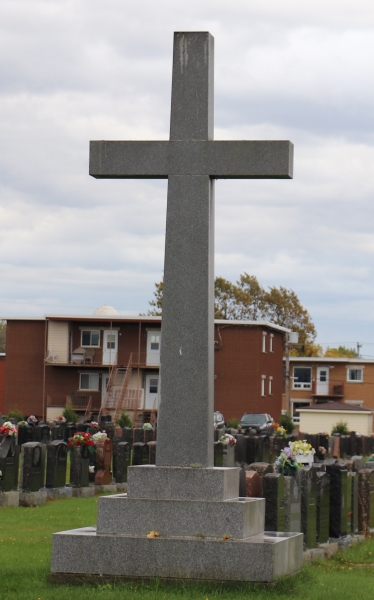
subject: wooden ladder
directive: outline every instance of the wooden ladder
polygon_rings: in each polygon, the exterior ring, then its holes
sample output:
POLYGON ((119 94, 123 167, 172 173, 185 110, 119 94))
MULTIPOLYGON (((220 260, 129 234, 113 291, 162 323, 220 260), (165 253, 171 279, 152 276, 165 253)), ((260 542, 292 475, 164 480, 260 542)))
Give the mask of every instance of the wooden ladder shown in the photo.
POLYGON ((112 403, 113 402, 112 395, 115 382, 118 370, 117 366, 114 364, 112 366, 108 382, 104 400, 103 404, 101 405, 98 417, 98 421, 100 422, 100 418, 102 414, 107 415, 109 412, 109 408, 113 408, 112 403))
POLYGON ((121 388, 119 392, 114 413, 113 422, 115 423, 120 416, 121 412, 124 408, 125 401, 125 397, 132 371, 132 354, 131 352, 129 359, 124 379, 123 379, 121 388))

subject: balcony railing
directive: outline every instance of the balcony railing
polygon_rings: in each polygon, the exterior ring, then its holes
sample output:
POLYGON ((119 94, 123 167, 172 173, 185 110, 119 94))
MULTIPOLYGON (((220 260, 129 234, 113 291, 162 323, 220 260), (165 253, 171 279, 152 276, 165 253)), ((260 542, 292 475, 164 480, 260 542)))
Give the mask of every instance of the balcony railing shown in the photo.
POLYGON ((339 381, 319 382, 313 379, 312 386, 312 396, 331 397, 340 398, 344 397, 344 381, 339 381))
POLYGON ((68 405, 72 406, 73 410, 80 412, 85 411, 89 408, 92 410, 98 410, 100 406, 100 400, 96 399, 92 402, 92 396, 78 394, 74 394, 62 395, 47 395, 47 407, 59 407, 63 408, 68 405))
MULTIPOLYGON (((76 351, 69 354, 68 358, 62 358, 58 354, 51 351, 46 352, 45 363, 49 365, 58 366, 69 366, 102 367, 114 365, 126 367, 131 353, 127 353, 118 357, 117 353, 108 358, 103 354, 102 348, 92 349, 87 347, 86 352, 76 351)), ((159 357, 156 356, 155 353, 140 352, 132 352, 132 367, 159 367, 160 363, 159 357)))

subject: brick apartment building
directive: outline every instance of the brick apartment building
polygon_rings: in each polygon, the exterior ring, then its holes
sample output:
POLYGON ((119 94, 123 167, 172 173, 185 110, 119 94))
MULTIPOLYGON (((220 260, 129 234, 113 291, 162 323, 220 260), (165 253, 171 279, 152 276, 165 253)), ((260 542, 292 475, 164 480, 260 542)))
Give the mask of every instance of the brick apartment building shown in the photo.
MULTIPOLYGON (((50 419, 61 413, 67 402, 71 402, 74 408, 83 416, 89 412, 98 412, 103 404, 113 409, 119 399, 126 411, 147 413, 157 409, 160 401, 160 375, 161 317, 142 316, 138 317, 120 316, 113 308, 103 306, 90 316, 52 315, 39 318, 8 318, 5 378, 4 413, 17 409, 25 415, 32 413, 50 419)), ((226 321, 216 320, 215 325, 215 410, 221 411, 226 419, 239 418, 246 412, 267 412, 277 419, 281 413, 282 397, 282 364, 285 328, 259 321, 226 321)))
MULTIPOLYGON (((343 403, 363 409, 374 409, 374 359, 352 358, 308 357, 290 357, 290 400, 294 423, 299 423, 299 416, 298 409, 303 409, 318 404, 324 404, 332 401, 343 403)), ((286 398, 284 394, 282 408, 286 410, 286 398)))

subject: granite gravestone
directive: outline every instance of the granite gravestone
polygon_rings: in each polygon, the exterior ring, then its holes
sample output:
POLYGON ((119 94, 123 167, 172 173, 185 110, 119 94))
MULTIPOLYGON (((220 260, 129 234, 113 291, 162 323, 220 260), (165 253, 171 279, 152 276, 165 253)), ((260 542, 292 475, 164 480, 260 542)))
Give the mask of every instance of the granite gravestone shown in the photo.
POLYGON ((358 517, 359 527, 359 531, 365 535, 369 534, 371 528, 374 528, 374 470, 364 468, 358 472, 358 485, 359 507, 358 517))
POLYGON ((71 448, 70 455, 70 483, 73 488, 77 488, 88 487, 89 483, 89 469, 90 457, 88 448, 84 446, 80 447, 75 446, 71 448))
POLYGON ((311 467, 305 467, 305 466, 300 469, 298 473, 301 489, 301 529, 304 535, 304 543, 307 548, 315 548, 317 540, 317 503, 316 480, 316 471, 311 467))
POLYGON ((329 533, 330 527, 329 523, 330 515, 330 477, 328 473, 321 471, 316 473, 317 508, 317 541, 319 544, 328 542, 329 538, 329 533))
POLYGON ((48 446, 47 455, 46 488, 57 488, 66 486, 67 456, 67 444, 61 440, 52 441, 48 446))
POLYGON ((110 485, 112 481, 111 465, 112 457, 112 440, 108 438, 97 443, 96 448, 96 465, 97 471, 95 477, 95 485, 110 485))
POLYGON ((285 531, 285 517, 284 504, 285 500, 284 495, 284 476, 278 473, 268 473, 263 478, 263 496, 266 500, 265 511, 265 531, 285 531))
POLYGON ((43 445, 38 442, 32 442, 23 444, 22 449, 23 462, 22 465, 22 473, 21 488, 23 492, 39 492, 40 489, 44 487, 44 475, 43 452, 43 445))
POLYGON ((347 515, 347 508, 350 504, 350 500, 348 492, 347 471, 342 465, 336 464, 326 465, 326 471, 330 476, 330 538, 338 538, 347 535, 348 530, 347 515))
POLYGON ((348 491, 349 505, 347 508, 347 530, 348 534, 354 535, 358 528, 358 476, 356 472, 347 472, 347 485, 348 491))
POLYGON ((288 532, 301 532, 301 491, 299 478, 294 476, 284 476, 284 530, 288 532))
POLYGON ((14 435, 10 436, 7 436, 2 439, 0 445, 0 470, 1 474, 0 481, 0 492, 9 492, 18 489, 18 477, 19 455, 19 448, 16 443, 16 439, 14 435))
POLYGON ((130 465, 131 457, 131 444, 128 442, 119 442, 116 449, 117 454, 116 459, 116 470, 114 476, 116 483, 127 483, 127 472, 130 465))
POLYGON ((299 569, 302 561, 301 535, 258 536, 263 530, 263 499, 237 499, 240 468, 213 468, 214 303, 214 180, 218 178, 292 178, 292 145, 288 142, 213 142, 213 38, 206 32, 175 33, 170 142, 91 142, 90 174, 98 178, 168 178, 168 193, 165 253, 162 340, 161 353, 162 397, 158 420, 157 466, 138 466, 129 468, 127 497, 100 498, 97 534, 87 530, 87 550, 81 552, 85 531, 54 534, 52 569, 55 573, 67 572, 147 577, 161 577, 195 579, 224 579, 270 581, 279 576, 299 569), (225 545, 205 536, 215 534, 222 540, 223 522, 230 538, 230 553, 225 545), (147 538, 147 527, 163 533, 154 539, 147 538), (192 420, 193 428, 180 426, 192 420), (134 555, 142 556, 142 560, 134 560, 134 555), (196 537, 196 528, 203 536, 196 537))

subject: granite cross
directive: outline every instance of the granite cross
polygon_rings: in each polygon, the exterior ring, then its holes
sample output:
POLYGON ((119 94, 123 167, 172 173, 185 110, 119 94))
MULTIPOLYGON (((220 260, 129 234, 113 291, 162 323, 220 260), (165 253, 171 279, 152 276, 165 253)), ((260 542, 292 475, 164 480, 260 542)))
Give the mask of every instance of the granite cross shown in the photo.
POLYGON ((162 397, 158 420, 157 451, 156 466, 213 467, 214 355, 214 180, 222 178, 292 178, 293 146, 289 141, 213 141, 213 69, 214 39, 208 32, 176 32, 174 37, 170 140, 149 142, 123 141, 92 141, 90 145, 90 175, 96 178, 168 178, 161 355, 162 397))

